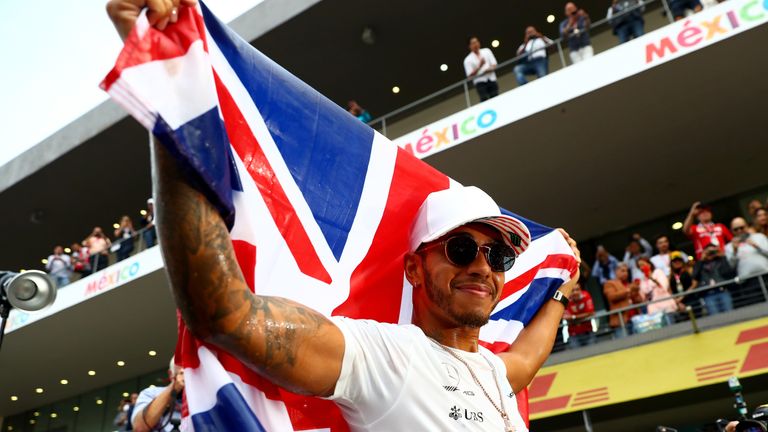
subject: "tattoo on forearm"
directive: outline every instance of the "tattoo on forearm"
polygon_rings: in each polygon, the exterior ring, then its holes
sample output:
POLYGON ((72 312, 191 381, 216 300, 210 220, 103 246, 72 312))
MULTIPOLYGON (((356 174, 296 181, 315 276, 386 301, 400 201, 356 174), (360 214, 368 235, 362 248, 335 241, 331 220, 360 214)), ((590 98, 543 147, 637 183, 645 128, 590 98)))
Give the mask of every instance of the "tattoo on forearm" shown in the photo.
POLYGON ((332 323, 319 313, 287 299, 254 295, 247 286, 235 258, 229 234, 223 221, 214 207, 198 192, 183 182, 175 163, 165 151, 155 145, 155 180, 158 193, 157 219, 163 254, 177 304, 188 326, 199 336, 225 348, 264 374, 277 381, 294 366, 302 343, 314 337, 332 323))

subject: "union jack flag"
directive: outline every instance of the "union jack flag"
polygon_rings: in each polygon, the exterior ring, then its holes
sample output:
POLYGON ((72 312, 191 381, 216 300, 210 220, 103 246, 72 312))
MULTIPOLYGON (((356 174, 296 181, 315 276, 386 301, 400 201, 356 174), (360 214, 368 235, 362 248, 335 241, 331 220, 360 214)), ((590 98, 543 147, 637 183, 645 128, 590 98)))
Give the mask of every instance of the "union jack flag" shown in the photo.
MULTIPOLYGON (((213 16, 203 3, 194 8, 181 8, 178 22, 161 32, 150 27, 144 14, 138 21, 114 67, 101 84, 107 92, 166 146, 193 182, 220 211, 229 228, 237 258, 250 288, 259 294, 280 296, 299 301, 329 316, 336 315, 395 323, 411 322, 411 288, 403 276, 403 256, 408 250, 409 226, 426 195, 458 183, 405 152, 265 57, 213 16)), ((194 339, 180 320, 176 360, 186 369, 185 425, 194 430, 244 430, 265 431, 350 430, 333 402, 296 395, 272 384, 222 350, 194 339)), ((561 235, 551 229, 517 216, 527 225, 534 241, 509 272, 501 300, 481 333, 482 344, 496 352, 504 351, 545 301, 575 271, 576 261, 561 235)), ((521 415, 527 419, 527 396, 517 395, 521 415)))

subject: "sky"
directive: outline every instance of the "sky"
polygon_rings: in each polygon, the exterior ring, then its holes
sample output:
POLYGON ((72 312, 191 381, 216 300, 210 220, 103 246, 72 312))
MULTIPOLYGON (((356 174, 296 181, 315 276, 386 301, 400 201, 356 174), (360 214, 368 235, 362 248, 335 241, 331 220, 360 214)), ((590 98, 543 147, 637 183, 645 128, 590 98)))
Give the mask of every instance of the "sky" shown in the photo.
MULTIPOLYGON (((108 98, 97 86, 114 64, 122 44, 105 11, 106 0, 79 0, 75 1, 45 0, 35 2, 0 0, 0 58, 4 59, 0 67, 0 130, 2 134, 0 141, 0 167, 62 128, 108 98)), ((222 21, 231 21, 264 0, 206 0, 206 4, 222 21)))

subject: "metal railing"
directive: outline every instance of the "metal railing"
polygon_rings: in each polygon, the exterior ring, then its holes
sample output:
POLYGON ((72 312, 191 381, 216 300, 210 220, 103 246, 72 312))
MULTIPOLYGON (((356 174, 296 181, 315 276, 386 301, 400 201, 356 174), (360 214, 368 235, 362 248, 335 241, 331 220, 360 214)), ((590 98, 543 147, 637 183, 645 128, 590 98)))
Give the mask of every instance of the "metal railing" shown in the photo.
MULTIPOLYGON (((768 307, 768 284, 766 280, 768 271, 742 279, 738 277, 710 285, 702 286, 695 289, 608 311, 600 311, 571 324, 591 323, 592 331, 583 335, 592 335, 590 341, 582 345, 590 345, 604 341, 626 337, 636 333, 644 333, 668 326, 687 322, 694 334, 699 332, 698 320, 701 318, 759 303, 765 303, 768 307), (659 312, 652 315, 667 314, 638 331, 632 327, 640 320, 629 320, 634 322, 627 322, 626 316, 631 314, 642 319, 649 319, 653 317, 646 313, 647 307, 652 304, 685 298, 689 298, 684 309, 669 313, 659 312), (732 309, 725 311, 709 311, 705 298, 718 292, 727 293, 732 302, 732 309), (611 316, 618 316, 619 327, 612 327, 608 324, 611 316)), ((562 343, 558 338, 553 351, 559 351, 568 346, 572 349, 577 347, 568 343, 567 329, 569 325, 568 321, 564 319, 561 323, 559 331, 563 336, 562 343)))
MULTIPOLYGON (((84 277, 102 270, 121 261, 118 254, 119 249, 129 242, 133 245, 132 251, 126 256, 123 259, 148 249, 145 233, 155 230, 154 226, 139 229, 135 231, 130 238, 120 239, 112 242, 110 248, 106 249, 107 254, 101 254, 106 257, 107 264, 103 266, 98 266, 98 261, 93 258, 95 254, 89 254, 88 262, 90 267, 86 273, 80 273, 70 269, 70 284, 84 277), (116 245, 120 245, 120 248, 115 248, 116 245)), ((157 238, 155 234, 153 246, 157 245, 157 238)))
MULTIPOLYGON (((469 77, 461 80, 388 113, 372 120, 367 124, 388 137, 388 129, 397 118, 402 119, 404 114, 418 107, 433 105, 450 97, 454 98, 453 103, 449 110, 443 110, 439 112, 440 117, 433 121, 472 106, 474 97, 470 91, 470 83, 478 77, 469 77), (458 96, 463 94, 463 98, 458 96)), ((643 11, 643 18, 649 17, 651 13, 663 12, 667 20, 659 28, 673 22, 672 14, 667 0, 647 0, 632 8, 623 11, 614 15, 610 18, 605 18, 592 22, 589 27, 590 37, 593 32, 597 33, 612 28, 611 23, 638 10, 643 11)), ((555 63, 559 62, 560 70, 569 66, 564 53, 563 44, 567 44, 567 40, 562 37, 558 37, 544 47, 532 52, 523 53, 498 64, 494 71, 499 77, 513 72, 515 67, 537 51, 544 50, 554 57, 556 56, 555 63)), ((604 52, 620 43, 610 46, 601 48, 604 52)), ((420 124, 402 132, 416 129, 424 124, 420 124)), ((650 20, 645 20, 647 25, 650 20)))

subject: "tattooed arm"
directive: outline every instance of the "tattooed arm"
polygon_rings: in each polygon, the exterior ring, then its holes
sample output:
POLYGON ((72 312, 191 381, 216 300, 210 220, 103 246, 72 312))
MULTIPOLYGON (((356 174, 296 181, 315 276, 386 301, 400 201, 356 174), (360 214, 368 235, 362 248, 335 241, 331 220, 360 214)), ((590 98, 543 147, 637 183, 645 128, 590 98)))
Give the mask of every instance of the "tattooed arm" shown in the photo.
POLYGON ((156 209, 158 233, 161 247, 176 303, 186 324, 196 337, 218 346, 233 354, 269 380, 294 392, 323 396, 332 395, 340 373, 344 349, 344 339, 340 330, 323 315, 305 306, 283 298, 254 295, 247 286, 235 258, 228 230, 217 211, 202 194, 186 183, 174 160, 161 144, 153 142, 153 177, 157 204, 156 209))

